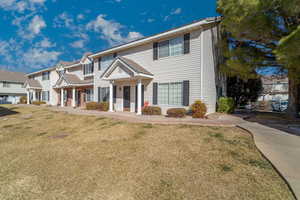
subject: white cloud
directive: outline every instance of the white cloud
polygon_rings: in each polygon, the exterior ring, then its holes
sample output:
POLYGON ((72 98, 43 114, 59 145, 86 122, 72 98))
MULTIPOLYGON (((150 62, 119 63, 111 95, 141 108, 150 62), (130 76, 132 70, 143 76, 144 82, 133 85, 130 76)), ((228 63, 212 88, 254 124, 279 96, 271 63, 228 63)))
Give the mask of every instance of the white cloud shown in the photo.
POLYGON ((81 20, 85 18, 86 17, 82 14, 78 14, 77 16, 77 20, 81 20))
POLYGON ((85 40, 79 40, 75 41, 72 43, 70 45, 75 48, 83 48, 85 44, 85 40))
POLYGON ((3 57, 5 61, 9 61, 13 58, 12 57, 10 53, 11 47, 10 43, 6 41, 1 41, 0 39, 0 56, 2 56, 3 57))
POLYGON ((47 48, 55 47, 56 46, 55 42, 54 45, 48 38, 44 38, 42 41, 38 42, 36 46, 38 47, 47 48))
POLYGON ((152 18, 148 18, 150 19, 147 19, 147 22, 151 23, 155 21, 156 20, 152 18))
POLYGON ((114 0, 119 3, 123 0, 114 0))
POLYGON ((107 20, 105 19, 106 15, 104 15, 100 14, 96 19, 92 21, 87 24, 87 29, 90 30, 101 33, 101 38, 107 41, 110 45, 114 45, 127 42, 143 37, 142 33, 136 32, 129 32, 126 34, 124 29, 126 28, 126 27, 117 22, 111 20, 107 20))
POLYGON ((180 8, 178 8, 174 10, 171 12, 171 15, 177 15, 181 13, 182 11, 182 9, 180 8))
POLYGON ((31 48, 26 52, 24 53, 23 60, 26 66, 30 66, 32 68, 38 68, 47 66, 48 67, 55 64, 58 60, 58 58, 61 53, 62 52, 54 51, 49 51, 45 50, 42 48, 31 48))
POLYGON ((38 35, 41 31, 41 29, 45 28, 47 26, 45 22, 42 17, 41 17, 37 15, 35 16, 34 17, 30 23, 28 27, 28 29, 31 35, 38 35))
POLYGON ((66 12, 64 12, 54 18, 54 27, 61 27, 72 28, 74 20, 73 20, 72 16, 71 16, 66 12))
POLYGON ((164 21, 167 21, 170 17, 174 15, 178 15, 182 13, 182 9, 180 8, 176 8, 178 9, 173 9, 170 13, 170 14, 164 17, 164 21))
POLYGON ((7 11, 14 11, 22 13, 23 12, 26 10, 34 11, 41 7, 43 7, 46 0, 1 0, 0 3, 0 8, 7 11))

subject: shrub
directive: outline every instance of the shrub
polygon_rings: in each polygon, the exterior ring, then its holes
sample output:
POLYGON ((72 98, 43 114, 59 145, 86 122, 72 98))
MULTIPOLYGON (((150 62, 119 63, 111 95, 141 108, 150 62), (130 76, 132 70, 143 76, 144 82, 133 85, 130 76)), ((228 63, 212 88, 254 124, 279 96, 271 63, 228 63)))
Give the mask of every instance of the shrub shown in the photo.
POLYGON ((146 106, 148 107, 144 107, 142 111, 142 114, 145 115, 161 115, 161 108, 156 106, 146 106))
POLYGON ((100 111, 108 111, 109 109, 109 103, 107 102, 101 102, 100 105, 100 111))
POLYGON ((46 104, 46 102, 40 101, 33 101, 32 103, 33 105, 37 105, 40 106, 38 105, 46 104))
POLYGON ((87 103, 86 104, 86 110, 100 110, 101 106, 100 103, 94 102, 89 102, 87 103))
POLYGON ((21 96, 20 98, 20 102, 18 103, 23 104, 27 104, 27 97, 25 96, 21 96))
POLYGON ((219 97, 218 106, 218 112, 225 113, 233 113, 234 111, 235 106, 234 99, 229 97, 221 97, 220 99, 219 97))
POLYGON ((195 102, 195 103, 191 105, 190 109, 192 113, 192 117, 195 118, 205 118, 205 115, 207 111, 206 105, 199 100, 198 100, 196 101, 195 102))
POLYGON ((170 108, 172 109, 168 109, 167 112, 167 117, 182 118, 184 118, 185 117, 187 112, 186 109, 182 108, 170 108))

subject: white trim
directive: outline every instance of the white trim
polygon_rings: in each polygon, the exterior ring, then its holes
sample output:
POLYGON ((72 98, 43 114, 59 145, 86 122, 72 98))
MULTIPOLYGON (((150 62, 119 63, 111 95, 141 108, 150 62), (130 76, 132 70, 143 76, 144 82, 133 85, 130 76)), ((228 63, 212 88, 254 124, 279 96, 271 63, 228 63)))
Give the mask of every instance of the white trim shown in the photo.
POLYGON ((203 81, 204 65, 204 29, 202 29, 201 34, 201 45, 200 43, 201 47, 201 69, 199 70, 201 70, 200 74, 201 72, 200 77, 201 77, 200 80, 201 78, 200 83, 200 97, 203 102, 203 87, 204 89, 203 85, 204 81, 203 81))

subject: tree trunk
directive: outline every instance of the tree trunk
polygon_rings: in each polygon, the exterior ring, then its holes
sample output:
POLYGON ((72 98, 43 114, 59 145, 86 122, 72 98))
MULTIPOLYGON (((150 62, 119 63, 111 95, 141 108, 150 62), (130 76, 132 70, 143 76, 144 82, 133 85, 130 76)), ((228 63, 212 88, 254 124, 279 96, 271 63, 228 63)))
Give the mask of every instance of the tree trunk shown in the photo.
POLYGON ((289 117, 294 118, 299 117, 300 107, 300 85, 299 81, 295 80, 296 79, 289 78, 289 101, 287 113, 289 117))

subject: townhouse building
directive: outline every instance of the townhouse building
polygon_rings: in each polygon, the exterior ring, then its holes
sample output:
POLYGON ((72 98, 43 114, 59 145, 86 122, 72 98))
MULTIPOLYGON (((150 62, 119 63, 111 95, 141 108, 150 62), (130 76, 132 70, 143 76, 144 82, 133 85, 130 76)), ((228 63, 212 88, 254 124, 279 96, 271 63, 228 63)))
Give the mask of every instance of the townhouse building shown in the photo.
POLYGON ((15 72, 0 70, 0 104, 5 104, 9 103, 11 104, 15 104, 19 103, 21 97, 26 95, 26 90, 23 86, 26 79, 26 77, 24 73, 19 72, 15 72))
POLYGON ((195 100, 201 100, 206 103, 209 113, 215 112, 218 97, 226 94, 226 78, 220 73, 219 65, 222 60, 217 44, 220 37, 219 24, 221 18, 207 18, 183 26, 118 46, 95 53, 86 53, 80 60, 73 62, 60 62, 54 67, 29 74, 26 84, 29 103, 36 99, 45 101, 51 105, 82 107, 88 102, 92 101, 99 102, 109 102, 109 108, 110 112, 119 111, 135 112, 141 114, 143 105, 152 105, 161 107, 164 114, 168 108, 188 108, 195 100))

